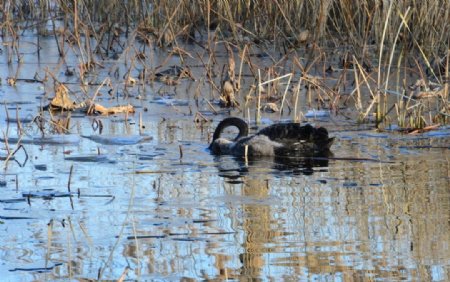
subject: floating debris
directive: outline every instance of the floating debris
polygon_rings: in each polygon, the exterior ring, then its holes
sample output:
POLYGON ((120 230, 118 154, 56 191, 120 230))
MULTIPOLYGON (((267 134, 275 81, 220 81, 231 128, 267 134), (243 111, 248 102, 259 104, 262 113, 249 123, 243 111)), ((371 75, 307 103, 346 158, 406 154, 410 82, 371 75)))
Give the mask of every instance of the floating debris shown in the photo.
POLYGON ((12 269, 8 270, 12 272, 19 271, 38 272, 38 273, 49 272, 55 268, 56 267, 62 265, 62 263, 55 263, 52 265, 47 267, 48 263, 49 262, 45 262, 45 265, 47 266, 39 267, 19 267, 12 269))
POLYGON ((10 86, 15 86, 16 84, 17 79, 12 77, 8 77, 7 80, 7 84, 10 86))
POLYGON ((319 118, 330 117, 330 111, 328 110, 308 110, 306 114, 304 115, 306 119, 307 118, 319 118))
POLYGON ((14 199, 0 199, 0 203, 19 203, 24 202, 27 200, 24 198, 16 198, 14 199))
POLYGON ((156 80, 164 83, 168 85, 174 85, 178 84, 181 79, 186 78, 190 78, 194 80, 193 76, 189 68, 187 67, 182 67, 174 65, 162 71, 155 73, 153 77, 156 80))
POLYGON ((47 165, 45 164, 37 164, 34 166, 36 170, 45 171, 47 170, 47 165))
POLYGON ((125 83, 128 86, 132 86, 136 85, 137 81, 138 80, 130 76, 128 76, 125 83))
POLYGON ((81 137, 89 139, 97 143, 105 145, 133 145, 146 142, 153 140, 153 137, 149 136, 133 135, 92 135, 88 136, 86 135, 81 135, 81 137))
POLYGON ((77 103, 70 98, 68 88, 63 84, 59 84, 55 89, 55 97, 51 100, 50 104, 44 107, 44 110, 58 111, 59 110, 70 111, 74 111, 76 110, 84 112, 87 114, 92 114, 109 115, 121 113, 133 113, 136 111, 132 105, 125 105, 110 107, 109 108, 101 105, 97 103, 93 103, 90 99, 79 103, 77 103))
POLYGON ((32 219, 37 219, 32 217, 14 216, 1 216, 0 214, 0 219, 3 220, 17 220, 32 219))
POLYGON ((185 237, 183 238, 172 238, 172 240, 177 241, 188 242, 192 242, 201 241, 207 242, 211 241, 205 238, 197 237, 185 237))
POLYGON ((86 107, 81 110, 86 110, 87 114, 91 114, 110 115, 122 113, 135 113, 135 108, 131 105, 125 105, 110 107, 105 107, 99 104, 95 103, 88 107, 86 107))
POLYGON ((142 239, 162 239, 167 237, 167 235, 137 235, 135 236, 126 236, 127 240, 142 239))
POLYGON ((47 145, 75 145, 79 143, 80 139, 81 138, 77 135, 73 134, 63 134, 59 135, 52 135, 41 137, 31 137, 33 138, 26 137, 22 138, 14 137, 8 137, 5 141, 5 138, 0 138, 0 142, 16 143, 20 140, 21 144, 47 145))
POLYGON ((46 189, 48 190, 38 191, 34 192, 22 193, 22 196, 25 198, 36 198, 51 199, 61 197, 69 197, 75 195, 77 195, 77 193, 72 193, 56 191, 52 189, 46 189))
POLYGON ((103 155, 93 154, 95 155, 82 155, 65 157, 64 159, 67 161, 85 162, 89 162, 108 163, 116 163, 116 161, 112 160, 110 160, 107 156, 103 155))
POLYGON ((157 97, 152 101, 150 102, 162 105, 175 106, 187 106, 189 105, 189 101, 185 100, 177 99, 162 97, 157 97))
POLYGON ((279 112, 279 108, 278 108, 277 104, 273 103, 266 103, 262 108, 264 112, 272 113, 277 112, 279 112))

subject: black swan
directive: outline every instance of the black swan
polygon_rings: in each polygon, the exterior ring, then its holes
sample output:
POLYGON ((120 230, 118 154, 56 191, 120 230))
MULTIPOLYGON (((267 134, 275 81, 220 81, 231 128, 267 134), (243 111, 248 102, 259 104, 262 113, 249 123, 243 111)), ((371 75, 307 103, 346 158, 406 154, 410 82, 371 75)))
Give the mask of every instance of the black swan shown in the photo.
POLYGON ((213 135, 213 139, 209 147, 212 153, 218 155, 224 155, 226 154, 238 156, 245 156, 245 147, 247 147, 247 156, 298 156, 309 155, 317 153, 328 152, 335 138, 329 138, 327 130, 323 127, 315 128, 309 124, 301 126, 299 123, 284 123, 274 124, 262 129, 254 135, 248 136, 248 125, 244 120, 234 117, 229 117, 221 121, 218 125, 213 135), (238 135, 233 141, 220 136, 224 129, 231 126, 237 127, 239 131, 238 135))

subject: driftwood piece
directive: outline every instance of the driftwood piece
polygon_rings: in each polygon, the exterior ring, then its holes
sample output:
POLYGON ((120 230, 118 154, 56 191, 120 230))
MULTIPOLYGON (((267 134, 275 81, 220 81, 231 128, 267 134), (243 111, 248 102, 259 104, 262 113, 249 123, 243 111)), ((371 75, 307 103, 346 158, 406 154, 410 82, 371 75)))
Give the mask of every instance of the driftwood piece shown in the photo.
POLYGON ((89 100, 85 101, 86 102, 77 103, 70 98, 68 88, 62 84, 59 84, 55 90, 55 97, 51 100, 49 105, 44 108, 49 109, 54 111, 59 110, 71 111, 78 110, 84 112, 89 115, 95 114, 106 115, 116 114, 123 113, 133 113, 136 111, 132 105, 123 105, 111 107, 106 107, 97 103, 93 103, 89 100))
POLYGON ((108 108, 103 106, 99 104, 94 103, 92 107, 89 107, 88 114, 98 113, 102 115, 109 115, 121 113, 135 113, 135 108, 131 105, 127 105, 111 107, 108 108))

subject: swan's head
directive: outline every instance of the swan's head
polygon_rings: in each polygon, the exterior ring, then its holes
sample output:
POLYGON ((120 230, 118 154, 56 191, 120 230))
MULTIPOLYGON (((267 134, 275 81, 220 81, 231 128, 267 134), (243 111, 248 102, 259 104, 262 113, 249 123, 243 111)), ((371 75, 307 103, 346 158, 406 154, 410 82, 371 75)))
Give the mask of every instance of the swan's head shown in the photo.
POLYGON ((243 120, 239 118, 233 117, 229 117, 224 119, 220 122, 215 130, 213 135, 213 139, 209 147, 209 148, 213 154, 231 154, 231 149, 235 142, 239 140, 244 137, 248 136, 248 127, 247 123, 243 120), (238 134, 233 141, 229 140, 220 136, 226 127, 235 127, 239 130, 238 134))
POLYGON ((225 138, 218 138, 212 142, 209 147, 211 153, 218 155, 225 154, 229 154, 232 146, 235 143, 225 138))

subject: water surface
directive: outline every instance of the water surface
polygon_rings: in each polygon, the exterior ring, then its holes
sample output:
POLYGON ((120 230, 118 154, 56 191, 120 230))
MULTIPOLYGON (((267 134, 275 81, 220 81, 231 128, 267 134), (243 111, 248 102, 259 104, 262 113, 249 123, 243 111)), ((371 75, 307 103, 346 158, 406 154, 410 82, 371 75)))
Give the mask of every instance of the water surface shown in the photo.
MULTIPOLYGON (((0 176, 0 262, 0 273, 5 281, 107 279, 118 279, 125 271, 127 279, 164 281, 191 280, 372 280, 384 281, 415 280, 449 281, 450 277, 450 178, 449 129, 443 129, 437 134, 403 135, 393 132, 376 132, 368 125, 358 125, 340 116, 310 117, 303 121, 327 127, 337 140, 333 148, 334 156, 328 159, 303 159, 287 164, 271 159, 248 161, 227 156, 215 157, 207 150, 209 137, 215 126, 226 114, 213 115, 207 103, 214 95, 202 78, 205 74, 196 60, 189 61, 197 81, 184 80, 177 86, 168 86, 159 82, 149 85, 124 88, 121 78, 126 68, 124 62, 108 59, 101 63, 107 66, 91 77, 91 81, 100 81, 109 75, 108 71, 116 67, 120 69, 119 79, 111 78, 115 95, 108 95, 108 88, 102 89, 97 101, 105 105, 131 104, 136 107, 136 115, 96 117, 73 114, 70 125, 71 137, 56 135, 71 142, 22 142, 25 150, 19 150, 12 161, 1 163, 3 170, 0 176), (117 142, 81 137, 99 135, 93 124, 99 120, 103 123, 102 136, 128 137, 117 142), (202 125, 194 123, 194 115, 199 110, 213 121, 202 125), (194 100, 196 89, 200 89, 204 99, 194 100), (139 130, 139 114, 145 127, 139 130)), ((0 112, 1 135, 17 137, 17 122, 6 122, 6 108, 11 118, 21 117, 25 141, 43 137, 32 120, 53 95, 52 82, 34 83, 18 80, 16 86, 6 85, 6 77, 14 76, 19 67, 18 78, 33 78, 36 72, 44 78, 46 67, 78 95, 82 96, 77 77, 66 77, 52 40, 48 37, 38 59, 33 45, 21 44, 22 63, 7 64, 7 52, 0 53, 0 73, 3 83, 0 87, 0 101, 5 105, 0 112)), ((165 59, 167 51, 156 49, 150 51, 155 67, 165 59)), ((66 58, 67 67, 76 67, 80 58, 71 52, 66 58)), ((279 114, 264 113, 263 123, 277 122, 279 114)), ((179 58, 173 56, 168 64, 179 64, 179 58)), ((5 143, 1 143, 1 156, 6 156, 5 143)), ((92 86, 86 91, 92 95, 98 86, 92 86)), ((11 139, 9 146, 15 149, 17 140, 11 139)), ((302 111, 308 113, 307 104, 303 103, 302 111)), ((138 67, 131 72, 137 78, 138 67)), ((253 83, 253 77, 244 83, 253 83)), ((281 119, 291 118, 287 113, 281 119)), ((243 116, 235 110, 234 115, 243 116)))

